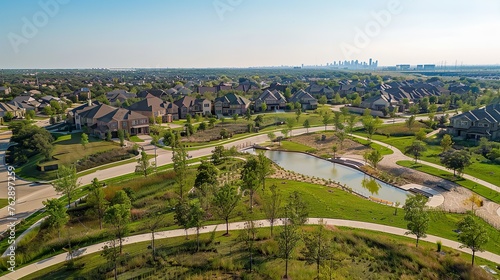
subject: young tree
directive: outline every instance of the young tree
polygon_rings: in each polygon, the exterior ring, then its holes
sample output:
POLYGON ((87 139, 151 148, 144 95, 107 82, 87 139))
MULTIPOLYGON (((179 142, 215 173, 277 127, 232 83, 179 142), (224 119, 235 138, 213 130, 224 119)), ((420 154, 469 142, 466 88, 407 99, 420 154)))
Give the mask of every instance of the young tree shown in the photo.
POLYGON ((377 165, 383 158, 382 154, 377 150, 373 150, 373 151, 369 153, 367 160, 368 158, 368 160, 372 165, 375 169, 377 169, 377 165))
POLYGON ((276 138, 276 134, 272 132, 269 132, 267 135, 270 141, 273 142, 276 138))
POLYGON ((301 106, 297 107, 295 114, 296 112, 296 120, 297 124, 299 122, 302 111, 300 107, 301 106))
POLYGON ((258 162, 256 158, 253 157, 247 161, 243 167, 241 174, 242 185, 242 189, 249 191, 249 198, 250 196, 249 203, 250 203, 249 207, 251 212, 253 211, 253 199, 254 193, 259 185, 260 181, 257 171, 258 167, 258 162))
POLYGON ((428 199, 424 195, 419 194, 407 198, 405 204, 403 208, 405 212, 404 220, 408 221, 407 228, 409 231, 404 234, 412 234, 416 236, 416 247, 418 247, 419 238, 426 237, 426 232, 428 228, 429 218, 428 214, 425 208, 425 203, 426 205, 428 199))
POLYGON ((343 147, 343 142, 345 141, 346 137, 346 133, 342 130, 341 130, 337 132, 336 135, 340 142, 340 148, 342 151, 343 147))
POLYGON ((218 190, 215 194, 213 203, 216 211, 217 215, 226 222, 226 231, 225 235, 229 237, 228 222, 230 217, 233 211, 236 207, 240 199, 236 189, 232 186, 226 184, 218 190))
POLYGON ((306 119, 303 124, 303 125, 306 129, 306 132, 309 133, 309 131, 308 131, 311 126, 310 123, 309 119, 306 119))
POLYGON ((296 122, 296 120, 292 118, 288 118, 290 119, 287 119, 286 124, 287 127, 289 132, 290 132, 290 136, 292 136, 293 128, 295 126, 296 122))
POLYGON ((120 146, 123 147, 124 145, 124 139, 125 135, 124 134, 124 130, 120 129, 119 128, 118 132, 117 132, 120 143, 120 146))
POLYGON ((107 142, 111 141, 112 137, 111 132, 108 130, 106 134, 106 141, 109 141, 107 142))
POLYGON ((306 260, 306 264, 316 264, 317 274, 317 278, 315 279, 320 279, 320 268, 322 263, 330 256, 331 252, 331 247, 329 243, 330 242, 325 235, 324 230, 324 225, 321 221, 318 229, 312 233, 305 235, 303 239, 305 246, 302 253, 306 260))
POLYGON ((416 117, 413 115, 405 121, 405 123, 408 129, 409 130, 411 131, 413 127, 414 126, 416 121, 416 117))
POLYGON ((484 226, 479 222, 477 218, 471 215, 466 215, 464 219, 459 222, 457 226, 460 232, 458 235, 458 239, 462 244, 459 248, 467 248, 471 249, 472 253, 472 266, 474 265, 475 255, 477 251, 484 252, 483 246, 489 241, 488 233, 484 226))
POLYGON ((238 114, 234 114, 233 113, 232 118, 235 122, 238 120, 239 116, 238 114))
POLYGON ((252 272, 253 262, 253 258, 254 244, 256 239, 257 229, 254 222, 253 221, 251 217, 250 220, 246 221, 245 224, 245 229, 244 231, 240 231, 238 238, 239 241, 243 241, 245 249, 248 251, 249 255, 249 271, 252 272))
POLYGON ((250 109, 247 109, 245 113, 245 117, 246 121, 250 121, 251 117, 251 114, 250 109))
POLYGON ((333 145, 332 148, 333 156, 334 160, 336 158, 336 154, 338 150, 338 146, 337 145, 333 145))
POLYGON ((176 174, 175 179, 176 183, 179 188, 179 196, 182 200, 184 197, 184 190, 187 186, 187 153, 183 145, 181 145, 174 149, 172 158, 173 164, 173 168, 176 174))
POLYGON ((270 227, 271 237, 273 237, 273 228, 275 223, 279 216, 281 209, 281 194, 275 184, 273 184, 270 188, 271 193, 269 197, 265 198, 265 201, 263 205, 263 208, 266 218, 270 223, 270 227))
POLYGON ((189 216, 190 206, 188 202, 184 199, 179 199, 178 203, 175 206, 175 210, 174 217, 176 224, 180 226, 185 230, 186 240, 188 239, 187 229, 189 228, 189 216))
POLYGON ((123 238, 128 232, 128 225, 130 221, 130 209, 127 205, 123 204, 115 204, 108 208, 105 212, 104 217, 104 221, 112 227, 114 236, 119 242, 120 254, 122 254, 122 246, 123 238))
POLYGON ((370 115, 364 115, 362 119, 362 124, 364 128, 368 135, 368 139, 371 140, 373 136, 381 125, 383 124, 383 121, 377 117, 375 118, 374 118, 370 115))
POLYGON ((327 130, 327 126, 330 121, 330 114, 328 113, 326 113, 323 115, 322 122, 325 127, 325 131, 327 130))
POLYGON ((84 149, 86 149, 86 145, 89 143, 89 139, 87 134, 86 133, 82 133, 81 137, 81 141, 80 142, 84 149))
POLYGON ((222 164, 224 162, 226 154, 226 152, 225 148, 221 145, 217 146, 212 151, 212 157, 211 157, 213 164, 218 165, 222 164))
POLYGON ((58 177, 53 183, 54 187, 57 192, 62 193, 67 196, 68 202, 68 208, 70 207, 71 199, 74 192, 79 186, 78 177, 76 173, 76 169, 74 166, 68 167, 61 165, 58 171, 58 177))
POLYGON ((318 103, 322 105, 326 104, 328 100, 326 96, 324 95, 323 95, 318 99, 318 103))
POLYGON ((69 217, 67 213, 67 209, 62 201, 57 199, 50 199, 46 201, 43 201, 43 205, 45 206, 47 214, 49 215, 45 222, 49 227, 57 230, 60 239, 60 229, 69 221, 69 217))
POLYGON ((87 197, 87 205, 91 206, 92 212, 98 217, 99 225, 100 229, 102 229, 102 225, 104 214, 108 204, 108 202, 105 198, 104 192, 102 188, 102 184, 99 182, 97 178, 94 178, 91 185, 88 187, 89 193, 87 197))
POLYGON ((424 128, 420 129, 419 131, 415 133, 415 139, 419 141, 423 141, 425 140, 427 136, 426 136, 427 134, 424 128))
POLYGON ((264 152, 260 151, 257 156, 257 167, 256 171, 258 176, 258 178, 262 186, 262 187, 263 192, 265 189, 266 177, 270 175, 272 170, 271 167, 271 161, 265 156, 264 152))
POLYGON ((445 134, 442 139, 440 143, 441 147, 443 148, 443 152, 445 152, 452 147, 453 143, 451 136, 449 134, 445 134))
POLYGON ((478 208, 482 206, 483 204, 483 199, 479 196, 475 194, 472 194, 471 196, 467 198, 464 202, 465 205, 471 205, 471 210, 472 214, 475 214, 475 210, 474 207, 477 206, 478 208))
POLYGON ((108 241, 106 245, 102 248, 101 256, 102 256, 109 262, 113 264, 114 278, 116 280, 118 279, 117 274, 117 268, 118 260, 120 256, 120 250, 117 243, 118 243, 116 239, 111 239, 113 240, 108 241))
POLYGON ((411 145, 406 147, 404 152, 407 154, 411 155, 414 157, 415 161, 416 164, 418 159, 421 156, 424 151, 426 151, 426 147, 423 145, 421 141, 416 140, 414 141, 413 141, 411 145))
POLYGON ((256 116, 254 120, 255 124, 256 127, 260 127, 264 120, 263 121, 263 116, 261 115, 257 115, 259 116, 256 116))
MULTIPOLYGON (((285 260, 285 274, 283 279, 288 279, 288 263, 292 253, 300 239, 300 236, 297 229, 297 225, 293 223, 290 219, 284 219, 284 225, 277 238, 279 250, 279 256, 285 260)), ((288 214, 291 210, 287 207, 285 210, 285 218, 290 217, 288 214)))
POLYGON ((285 128, 284 128, 279 132, 281 132, 283 136, 281 137, 286 138, 288 137, 289 129, 285 128))
POLYGON ((309 212, 308 206, 306 202, 302 198, 301 194, 295 190, 288 198, 288 202, 286 206, 287 213, 287 217, 291 224, 298 226, 304 225, 306 223, 309 212))
POLYGON ((261 111, 263 112, 267 111, 268 106, 267 105, 266 103, 262 103, 261 107, 261 111))
POLYGON ((471 158, 468 152, 464 150, 458 150, 460 151, 450 149, 445 152, 441 155, 440 161, 443 165, 449 169, 452 169, 454 172, 454 176, 456 176, 456 172, 457 170, 459 175, 462 174, 464 169, 472 164, 471 159, 471 158))
POLYGON ((138 166, 136 166, 136 172, 142 173, 146 178, 149 173, 151 168, 151 164, 149 160, 148 156, 145 151, 142 151, 141 153, 141 157, 137 160, 138 164, 138 166))
POLYGON ((159 229, 165 225, 165 216, 160 213, 155 213, 145 223, 147 228, 151 233, 151 245, 153 256, 154 257, 156 256, 155 237, 155 232, 159 229))
POLYGON ((351 135, 352 136, 353 131, 354 127, 358 120, 358 117, 355 115, 353 114, 348 117, 350 118, 347 118, 347 125, 348 131, 351 135))
POLYGON ((200 233, 199 232, 202 227, 203 221, 204 212, 200 205, 197 203, 191 203, 189 208, 188 217, 188 227, 194 227, 196 230, 196 239, 197 247, 196 251, 200 251, 199 250, 200 245, 199 238, 200 233))
POLYGON ((333 123, 335 127, 335 130, 338 131, 344 129, 343 120, 343 116, 341 112, 335 111, 333 115, 333 123))

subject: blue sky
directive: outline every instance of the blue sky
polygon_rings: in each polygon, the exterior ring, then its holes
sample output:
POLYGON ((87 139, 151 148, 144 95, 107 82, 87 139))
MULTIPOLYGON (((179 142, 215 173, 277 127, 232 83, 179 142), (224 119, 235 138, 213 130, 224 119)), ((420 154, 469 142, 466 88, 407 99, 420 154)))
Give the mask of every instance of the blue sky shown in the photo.
POLYGON ((457 64, 500 64, 500 1, 496 0, 439 0, 361 0, 357 1, 339 0, 320 0, 310 1, 288 0, 106 0, 0 0, 0 68, 41 68, 164 67, 237 67, 293 65, 318 65, 346 59, 357 59, 365 61, 372 57, 379 60, 381 65, 429 63, 453 65, 457 64), (44 9, 44 4, 51 4, 49 9, 44 9))

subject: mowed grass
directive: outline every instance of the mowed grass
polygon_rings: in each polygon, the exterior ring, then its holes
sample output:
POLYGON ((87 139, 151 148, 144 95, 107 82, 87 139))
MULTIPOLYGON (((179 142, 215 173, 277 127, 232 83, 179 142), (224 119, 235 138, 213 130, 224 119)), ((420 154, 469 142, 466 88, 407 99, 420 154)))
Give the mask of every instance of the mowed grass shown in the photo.
MULTIPOLYGON (((249 274, 249 256, 243 242, 238 239, 245 232, 241 231, 231 231, 229 236, 223 236, 221 231, 216 233, 212 242, 210 242, 210 234, 200 234, 200 241, 204 249, 198 252, 194 251, 195 238, 192 234, 188 241, 183 237, 178 237, 156 240, 157 255, 161 265, 154 267, 151 262, 151 249, 148 249, 149 241, 126 245, 123 249, 125 255, 121 257, 122 261, 118 263, 119 279, 141 278, 161 275, 166 279, 229 279, 228 276, 246 279, 280 279, 284 272, 284 261, 277 256, 278 250, 277 242, 270 237, 269 228, 260 228, 256 230, 257 240, 254 244, 253 263, 253 272, 249 274)), ((329 275, 336 279, 368 279, 406 276, 410 275, 424 277, 421 279, 439 279, 439 274, 449 276, 453 273, 474 275, 475 279, 487 279, 487 273, 477 266, 486 265, 495 270, 495 263, 476 257, 476 267, 470 269, 470 255, 446 247, 442 247, 443 255, 437 253, 435 244, 423 241, 415 249, 413 240, 407 237, 393 235, 372 231, 340 227, 338 228, 327 227, 324 233, 325 240, 336 240, 333 244, 333 259, 334 269, 331 275, 326 274, 329 265, 322 267, 323 279, 329 279, 329 275)), ((76 258, 72 268, 68 268, 64 262, 35 272, 22 279, 71 279, 103 277, 107 278, 112 277, 112 267, 99 252, 76 258)), ((289 262, 289 276, 293 279, 313 279, 316 275, 315 265, 306 263, 301 252, 305 249, 305 243, 300 240, 292 252, 289 262)), ((301 234, 308 234, 317 230, 318 226, 304 226, 300 228, 301 234)), ((282 230, 278 227, 276 231, 282 230)))
POLYGON ((310 151, 315 149, 312 147, 295 142, 287 140, 285 141, 281 141, 281 143, 279 147, 277 148, 289 151, 300 152, 312 152, 310 151))
MULTIPOLYGON (((487 162, 489 161, 481 155, 473 153, 471 157, 471 165, 464 170, 464 173, 488 182, 494 184, 498 185, 500 181, 498 177, 500 174, 500 165, 487 162)), ((403 130, 409 131, 405 124, 393 124, 382 126, 373 137, 372 139, 386 143, 397 148, 403 152, 415 139, 413 135, 407 136, 394 136, 398 134, 394 131, 402 131, 398 135, 404 135, 403 130), (386 137, 387 133, 389 133, 390 137, 386 137)), ((431 139, 425 139, 426 149, 427 150, 422 153, 421 160, 441 165, 439 156, 442 152, 442 147, 440 146, 441 136, 438 136, 431 139)), ((355 134, 361 136, 367 137, 367 135, 363 130, 359 130, 355 132, 355 134)), ((426 125, 417 122, 415 126, 421 127, 426 125)), ((420 128, 413 127, 412 131, 418 131, 420 128)))
MULTIPOLYGON (((66 135, 56 134, 57 139, 53 142, 54 148, 52 155, 54 159, 40 164, 42 166, 57 164, 62 165, 70 165, 78 160, 90 155, 115 149, 120 149, 119 143, 109 142, 91 137, 89 137, 89 142, 85 148, 81 145, 81 133, 75 133, 66 135)), ((37 163, 44 159, 41 155, 37 155, 29 159, 28 163, 27 163, 15 170, 17 174, 24 179, 29 180, 51 180, 56 178, 56 172, 54 171, 42 172, 37 169, 37 163)))
POLYGON ((144 140, 135 135, 134 135, 130 137, 130 141, 138 143, 143 142, 144 142, 144 140))
POLYGON ((8 205, 8 199, 0 198, 0 209, 8 205))
POLYGON ((397 164, 406 167, 421 171, 453 182, 462 186, 496 203, 500 203, 500 193, 499 193, 484 186, 467 179, 461 177, 457 177, 453 175, 453 173, 445 171, 423 164, 418 163, 416 164, 412 161, 398 161, 397 164))

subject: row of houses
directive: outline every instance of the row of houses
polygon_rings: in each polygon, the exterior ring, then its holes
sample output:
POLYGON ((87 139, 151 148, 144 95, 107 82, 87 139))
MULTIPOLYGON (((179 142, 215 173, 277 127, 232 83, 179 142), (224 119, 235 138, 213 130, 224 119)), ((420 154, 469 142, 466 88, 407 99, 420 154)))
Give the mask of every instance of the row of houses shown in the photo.
POLYGON ((450 118, 450 122, 448 128, 448 133, 455 137, 459 137, 463 139, 471 139, 478 140, 483 137, 491 140, 500 141, 500 102, 495 104, 489 105, 484 107, 459 114, 450 118))

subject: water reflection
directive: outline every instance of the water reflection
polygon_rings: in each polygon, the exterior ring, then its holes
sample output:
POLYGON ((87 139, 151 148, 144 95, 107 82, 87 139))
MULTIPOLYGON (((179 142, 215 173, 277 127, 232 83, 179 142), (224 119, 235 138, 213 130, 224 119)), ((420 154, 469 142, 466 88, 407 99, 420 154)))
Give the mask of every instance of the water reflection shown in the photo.
POLYGON ((372 195, 378 195, 381 187, 381 185, 377 183, 377 181, 373 178, 369 177, 365 177, 362 181, 362 187, 369 191, 372 195))

